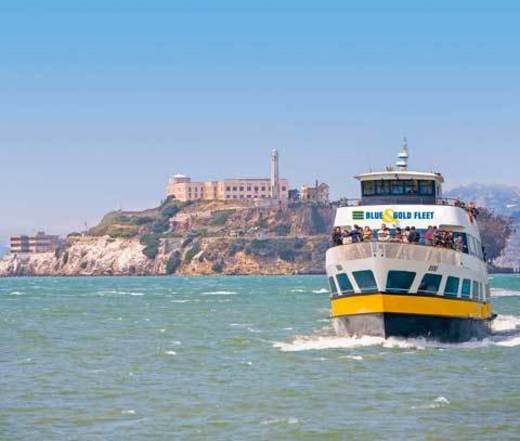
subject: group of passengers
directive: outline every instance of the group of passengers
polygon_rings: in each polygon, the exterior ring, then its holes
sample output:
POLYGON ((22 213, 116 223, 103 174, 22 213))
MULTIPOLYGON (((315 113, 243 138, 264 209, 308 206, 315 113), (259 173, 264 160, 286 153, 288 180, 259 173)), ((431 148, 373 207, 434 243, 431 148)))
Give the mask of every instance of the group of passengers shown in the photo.
POLYGON ((332 241, 334 245, 350 244, 375 240, 382 242, 421 244, 438 247, 449 248, 458 251, 464 251, 464 238, 460 235, 455 236, 453 232, 438 229, 437 226, 428 226, 421 241, 421 233, 416 230, 415 226, 408 226, 404 228, 396 227, 394 231, 390 230, 385 223, 375 233, 369 226, 361 227, 355 224, 351 230, 342 229, 341 227, 335 227, 332 236, 332 241))
POLYGON ((466 210, 472 223, 478 216, 480 212, 475 203, 473 202, 469 202, 466 206, 465 202, 461 201, 460 199, 456 199, 454 203, 455 206, 458 207, 462 208, 466 210))

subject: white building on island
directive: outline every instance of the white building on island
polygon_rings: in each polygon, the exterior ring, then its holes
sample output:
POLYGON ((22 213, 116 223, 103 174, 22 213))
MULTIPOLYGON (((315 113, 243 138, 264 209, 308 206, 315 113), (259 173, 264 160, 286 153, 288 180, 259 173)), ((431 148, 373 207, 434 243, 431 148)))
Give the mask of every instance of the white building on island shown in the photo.
POLYGON ((279 155, 277 150, 273 149, 271 157, 270 178, 231 178, 218 181, 192 181, 190 177, 185 176, 181 174, 174 175, 170 180, 167 187, 167 196, 183 201, 206 200, 221 200, 225 201, 240 200, 247 200, 270 199, 278 201, 287 201, 288 195, 289 184, 288 180, 279 177, 279 155))

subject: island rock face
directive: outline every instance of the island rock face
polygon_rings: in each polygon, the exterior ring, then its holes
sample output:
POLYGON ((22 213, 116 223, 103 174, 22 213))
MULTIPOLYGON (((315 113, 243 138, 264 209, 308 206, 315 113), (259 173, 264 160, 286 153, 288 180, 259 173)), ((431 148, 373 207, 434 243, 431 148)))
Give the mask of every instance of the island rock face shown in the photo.
POLYGON ((0 262, 0 276, 21 275, 152 275, 175 274, 195 275, 200 274, 275 274, 324 273, 324 255, 329 243, 329 234, 333 221, 335 209, 327 206, 297 204, 286 208, 263 208, 246 203, 202 202, 187 204, 169 200, 154 209, 137 212, 118 211, 107 214, 97 226, 84 233, 71 233, 54 253, 25 254, 7 254, 0 262))

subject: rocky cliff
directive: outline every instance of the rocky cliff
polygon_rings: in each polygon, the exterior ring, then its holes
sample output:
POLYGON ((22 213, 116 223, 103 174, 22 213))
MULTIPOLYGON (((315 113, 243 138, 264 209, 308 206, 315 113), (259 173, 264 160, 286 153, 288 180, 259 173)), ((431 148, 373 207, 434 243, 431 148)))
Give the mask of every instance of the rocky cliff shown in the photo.
POLYGON ((334 214, 334 208, 311 205, 298 205, 283 209, 263 208, 244 203, 224 203, 220 202, 184 204, 168 201, 157 208, 138 212, 111 212, 95 227, 84 233, 71 233, 55 253, 7 255, 0 262, 0 275, 134 275, 169 274, 273 274, 320 273, 324 271, 324 254, 327 247, 334 214))

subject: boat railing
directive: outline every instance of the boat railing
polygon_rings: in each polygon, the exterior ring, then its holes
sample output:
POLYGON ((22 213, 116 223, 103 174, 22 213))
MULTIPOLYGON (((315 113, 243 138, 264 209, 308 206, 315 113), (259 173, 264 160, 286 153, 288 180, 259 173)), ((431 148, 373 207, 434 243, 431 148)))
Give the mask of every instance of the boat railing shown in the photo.
MULTIPOLYGON (((467 205, 463 203, 460 199, 454 198, 438 198, 413 196, 409 203, 414 204, 438 205, 449 206, 453 206, 463 208, 467 208, 467 205)), ((354 207, 364 205, 376 205, 376 203, 371 201, 368 196, 367 198, 344 198, 339 201, 339 207, 354 207)), ((394 204, 402 204, 407 203, 406 196, 384 196, 381 200, 377 202, 377 205, 394 204)))
POLYGON ((334 246, 327 250, 327 255, 335 261, 364 259, 368 258, 377 257, 415 261, 424 261, 433 264, 439 264, 462 265, 464 255, 470 256, 459 251, 447 248, 416 244, 370 241, 334 246))

